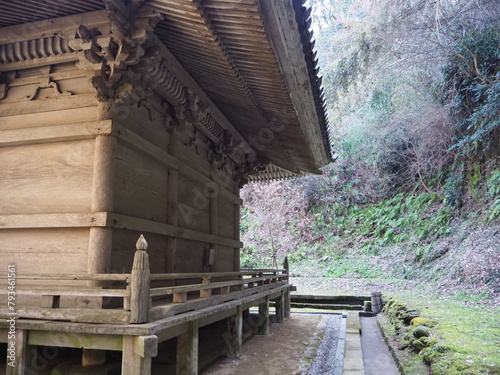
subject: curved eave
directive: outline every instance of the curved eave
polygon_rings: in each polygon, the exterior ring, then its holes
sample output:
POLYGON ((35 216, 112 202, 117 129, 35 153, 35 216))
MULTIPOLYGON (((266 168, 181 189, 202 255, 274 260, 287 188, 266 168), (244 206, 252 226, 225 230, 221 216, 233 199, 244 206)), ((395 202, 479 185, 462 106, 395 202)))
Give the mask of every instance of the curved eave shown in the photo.
POLYGON ((311 21, 310 15, 311 11, 303 6, 304 1, 300 0, 259 0, 268 35, 274 50, 292 100, 304 134, 317 167, 321 167, 332 161, 334 153, 329 130, 324 97, 324 91, 321 85, 322 79, 318 77, 319 68, 314 47, 313 33, 310 29, 311 21))
POLYGON ((292 1, 286 1, 285 9, 280 8, 282 0, 202 0, 198 1, 184 0, 147 0, 144 5, 162 13, 166 19, 157 25, 155 31, 159 38, 181 63, 231 123, 263 160, 268 160, 280 167, 296 173, 301 172, 318 173, 318 168, 328 163, 330 159, 325 144, 329 145, 323 111, 320 118, 314 94, 319 92, 316 78, 311 80, 307 62, 312 56, 312 49, 308 56, 301 41, 305 34, 309 35, 305 27, 297 25, 297 18, 305 18, 302 13, 296 14, 292 1), (283 27, 277 20, 294 23, 292 39, 283 41, 272 32, 283 27), (292 60, 287 63, 287 58, 277 56, 277 44, 282 49, 293 49, 289 56, 292 60), (290 66, 298 66, 300 77, 296 77, 297 71, 287 76, 290 66), (280 11, 279 15, 267 14, 280 11), (274 9, 267 8, 272 2, 274 9))

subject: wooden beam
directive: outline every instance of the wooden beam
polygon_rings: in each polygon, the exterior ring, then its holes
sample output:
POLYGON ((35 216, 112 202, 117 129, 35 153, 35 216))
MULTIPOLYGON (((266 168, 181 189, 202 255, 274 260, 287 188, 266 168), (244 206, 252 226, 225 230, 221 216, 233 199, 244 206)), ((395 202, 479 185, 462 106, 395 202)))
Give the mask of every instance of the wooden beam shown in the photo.
MULTIPOLYGON (((252 289, 248 290, 240 291, 229 294, 217 295, 210 298, 199 299, 186 301, 185 303, 172 304, 165 306, 152 307, 150 317, 151 321, 154 321, 173 316, 192 310, 196 311, 210 306, 223 304, 229 300, 233 300, 237 301, 241 298, 249 297, 251 300, 254 294, 262 292, 263 293, 279 285, 284 285, 281 283, 279 284, 270 284, 252 289)), ((281 290, 280 288, 276 288, 277 294, 274 298, 278 297, 281 290)))
POLYGON ((280 297, 278 297, 275 301, 275 314, 276 322, 278 323, 282 323, 284 322, 285 312, 284 314, 285 309, 284 302, 284 297, 285 291, 282 290, 280 297))
POLYGON ((180 324, 169 327, 155 334, 158 338, 158 342, 160 343, 181 335, 182 334, 186 333, 189 327, 189 323, 185 322, 180 324))
MULTIPOLYGON (((174 168, 168 168, 167 191, 167 224, 176 227, 178 224, 178 211, 179 207, 178 196, 178 170, 174 168)), ((177 248, 177 238, 173 236, 169 236, 167 239, 167 249, 165 271, 168 272, 175 272, 176 268, 177 248)), ((170 155, 176 159, 178 156, 178 137, 175 132, 170 135, 168 150, 170 155)))
POLYGON ((28 330, 19 329, 17 328, 15 332, 15 339, 7 343, 7 358, 6 375, 25 375, 27 369, 28 343, 27 345, 28 334, 28 330), (15 345, 14 350, 10 350, 11 346, 10 345, 12 341, 15 345))
POLYGON ((233 359, 239 358, 241 356, 242 342, 242 326, 243 328, 242 306, 238 306, 236 314, 229 317, 228 320, 228 327, 227 331, 223 336, 226 347, 227 352, 226 354, 228 358, 233 359))
POLYGON ((287 289, 284 294, 284 318, 290 318, 291 314, 291 306, 290 289, 287 289))
POLYGON ((199 342, 198 321, 194 320, 189 322, 188 331, 177 337, 177 346, 176 369, 176 375, 198 375, 198 348, 199 342))
POLYGON ((269 333, 270 320, 269 317, 269 296, 267 296, 264 303, 260 304, 259 307, 259 316, 261 324, 259 326, 257 330, 257 334, 260 335, 268 335, 269 333))
POLYGON ((90 107, 97 106, 97 101, 94 95, 90 94, 78 94, 80 95, 75 95, 55 97, 48 100, 40 100, 26 101, 20 106, 18 102, 6 103, 2 103, 2 116, 24 115, 25 114, 42 113, 54 111, 58 111, 68 109, 90 107))
MULTIPOLYGON (((100 135, 96 137, 94 159, 94 177, 92 187, 92 192, 91 211, 113 212, 114 197, 115 155, 117 140, 114 136, 100 135)), ((106 273, 110 268, 111 261, 112 231, 110 228, 91 228, 89 236, 88 259, 87 270, 89 274, 100 273, 106 273)), ((90 281, 88 285, 95 286, 99 286, 99 282, 94 282, 90 281)))
POLYGON ((134 342, 134 352, 140 356, 144 358, 149 357, 156 357, 158 353, 158 337, 155 335, 150 335, 146 336, 139 336, 135 337, 134 342))
MULTIPOLYGON (((127 324, 130 320, 130 312, 122 310, 100 309, 92 309, 84 308, 80 309, 76 308, 59 308, 55 309, 47 308, 25 307, 18 307, 17 312, 19 317, 31 319, 45 319, 76 322, 93 323, 100 323, 127 324)), ((7 309, 0 309, 0 318, 8 318, 8 313, 7 309)))
POLYGON ((112 350, 117 351, 122 350, 123 344, 123 337, 120 335, 103 335, 87 333, 74 333, 49 331, 31 330, 28 339, 28 344, 31 345, 50 346, 74 348, 81 348, 107 350, 112 350))
POLYGON ((67 141, 93 138, 99 135, 111 134, 112 128, 112 122, 108 120, 109 121, 92 122, 66 125, 44 126, 40 127, 16 129, 0 130, 0 147, 7 146, 24 145, 28 144, 67 141))
POLYGON ((5 229, 41 228, 63 228, 86 227, 104 227, 107 225, 108 217, 107 213, 103 212, 93 212, 89 213, 70 213, 48 214, 32 214, 10 215, 0 215, 0 228, 5 229))
POLYGON ((60 64, 70 62, 75 62, 79 60, 77 53, 68 53, 66 54, 57 55, 48 57, 29 59, 30 60, 21 61, 10 63, 0 64, 0 72, 4 71, 6 72, 14 70, 17 70, 33 68, 50 65, 56 64, 60 64))
POLYGON ((198 320, 199 327, 201 327, 220 321, 220 320, 228 318, 236 314, 237 314, 237 307, 233 307, 235 308, 226 309, 202 318, 198 320))
POLYGON ((137 353, 136 349, 138 349, 139 353, 141 352, 141 346, 148 345, 146 342, 138 343, 139 338, 132 336, 124 336, 123 342, 122 357, 122 375, 151 375, 151 368, 152 356, 147 355, 143 356, 137 353))
POLYGON ((210 243, 215 243, 224 246, 240 246, 243 244, 239 241, 236 241, 232 239, 212 235, 208 233, 188 229, 162 223, 155 221, 117 214, 110 214, 108 218, 109 225, 115 228, 124 228, 141 232, 154 233, 196 241, 210 243))
POLYGON ((20 41, 36 39, 63 33, 64 31, 69 32, 74 34, 79 25, 96 26, 100 24, 109 24, 107 17, 108 10, 101 10, 97 11, 89 12, 54 19, 50 19, 6 27, 2 28, 2 33, 0 33, 0 44, 6 44, 20 41))
MULTIPOLYGON (((240 212, 241 202, 234 203, 233 219, 234 221, 233 234, 233 238, 238 241, 240 240, 240 226, 241 214, 240 212)), ((233 271, 239 271, 241 267, 240 260, 240 248, 243 246, 235 246, 233 252, 234 252, 233 257, 234 255, 233 262, 234 262, 233 267, 233 271)), ((234 184, 234 194, 239 196, 239 189, 238 184, 234 184)))

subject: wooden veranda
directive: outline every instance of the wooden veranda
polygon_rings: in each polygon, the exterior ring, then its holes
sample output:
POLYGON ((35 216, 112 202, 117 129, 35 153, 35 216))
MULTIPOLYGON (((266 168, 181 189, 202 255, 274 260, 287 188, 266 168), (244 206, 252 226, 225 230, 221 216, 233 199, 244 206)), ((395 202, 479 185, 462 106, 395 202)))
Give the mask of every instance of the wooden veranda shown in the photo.
MULTIPOLYGON (((258 324, 253 327, 258 334, 269 334, 269 301, 275 302, 275 321, 279 323, 290 316, 290 291, 293 287, 288 282, 288 263, 285 259, 284 269, 244 269, 238 272, 176 273, 150 274, 147 243, 141 235, 137 243, 132 272, 127 274, 17 274, 15 278, 21 285, 15 289, 15 296, 30 296, 42 298, 45 302, 42 307, 9 305, 5 308, 0 309, 0 342, 8 343, 9 332, 15 334, 16 367, 6 366, 6 375, 36 374, 29 364, 35 362, 32 349, 38 345, 58 347, 77 348, 94 352, 90 358, 97 358, 107 350, 122 351, 122 375, 151 374, 151 359, 157 355, 159 343, 177 337, 177 374, 196 374, 198 370, 198 328, 228 318, 228 330, 223 333, 228 357, 237 358, 241 351, 243 328, 243 316, 251 307, 258 306, 259 310, 258 324), (100 308, 61 308, 61 297, 104 300, 100 308), (64 287, 22 287, 22 281, 66 282, 64 287), (10 328, 9 319, 15 319, 15 328, 10 328)), ((9 289, 2 289, 0 294, 7 295, 9 289)), ((0 277, 5 280, 8 274, 2 273, 0 277)))

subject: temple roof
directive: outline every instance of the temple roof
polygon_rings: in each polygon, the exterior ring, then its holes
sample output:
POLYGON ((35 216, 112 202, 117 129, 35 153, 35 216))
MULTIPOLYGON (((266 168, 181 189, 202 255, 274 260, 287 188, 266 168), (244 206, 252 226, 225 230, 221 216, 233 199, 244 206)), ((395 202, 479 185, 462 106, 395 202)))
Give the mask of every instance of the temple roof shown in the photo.
MULTIPOLYGON (((295 175, 302 172, 319 173, 319 168, 332 161, 332 152, 321 86, 310 26, 310 11, 303 6, 302 0, 130 0, 137 12, 152 12, 161 14, 163 18, 155 27, 155 33, 237 131, 262 160, 272 164, 259 173, 258 179, 276 178, 277 171, 280 176, 295 175)), ((106 9, 112 1, 104 0, 16 0, 0 3, 0 27, 16 25, 47 19, 92 11, 106 9)))

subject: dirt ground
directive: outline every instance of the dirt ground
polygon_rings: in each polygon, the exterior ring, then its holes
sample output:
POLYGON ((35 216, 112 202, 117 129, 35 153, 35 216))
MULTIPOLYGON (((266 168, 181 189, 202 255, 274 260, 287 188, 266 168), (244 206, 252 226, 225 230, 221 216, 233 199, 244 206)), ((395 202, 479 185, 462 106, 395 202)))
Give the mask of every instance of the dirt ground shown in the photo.
POLYGON ((320 315, 310 315, 294 315, 281 324, 276 323, 270 324, 270 336, 253 336, 243 345, 241 358, 237 360, 223 360, 215 363, 200 374, 202 375, 298 375, 305 374, 310 363, 307 359, 313 357, 320 338, 322 329, 318 326, 324 318, 320 315))

